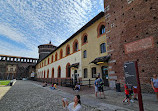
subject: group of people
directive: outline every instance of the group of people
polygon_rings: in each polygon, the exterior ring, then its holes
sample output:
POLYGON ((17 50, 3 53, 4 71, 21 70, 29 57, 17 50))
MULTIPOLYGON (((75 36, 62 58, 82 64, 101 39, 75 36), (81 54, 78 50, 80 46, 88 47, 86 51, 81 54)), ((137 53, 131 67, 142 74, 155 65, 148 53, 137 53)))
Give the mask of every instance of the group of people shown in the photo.
MULTIPOLYGON (((72 102, 69 104, 66 98, 63 98, 62 100, 63 106, 66 110, 73 111, 81 111, 82 108, 81 105, 80 95, 75 95, 73 102, 72 102)), ((134 100, 138 100, 137 97, 137 86, 133 86, 127 85, 125 83, 124 88, 125 86, 125 92, 126 96, 124 100, 122 101, 125 102, 129 102, 127 103, 133 102, 132 99, 132 95, 134 100)), ((102 93, 105 99, 104 89, 103 88, 104 84, 102 79, 98 76, 95 81, 94 83, 95 91, 95 95, 97 98, 97 94, 99 91, 100 98, 102 93)), ((153 75, 153 79, 152 77, 151 82, 152 87, 155 92, 157 96, 157 100, 158 98, 158 79, 157 75, 153 75)), ((77 84, 74 89, 75 90, 80 90, 80 86, 81 85, 77 84)), ((44 86, 48 86, 47 85, 46 81, 43 86, 46 87, 44 86)), ((53 85, 51 86, 56 88, 56 84, 53 85)))
POLYGON ((98 76, 95 81, 94 84, 95 89, 95 93, 96 99, 98 96, 97 95, 98 91, 101 98, 101 93, 105 99, 104 88, 103 90, 104 83, 102 79, 101 80, 100 76, 98 76))
MULTIPOLYGON (((134 100, 138 100, 137 97, 138 93, 137 88, 137 86, 131 86, 126 84, 124 85, 125 93, 126 97, 124 98, 123 102, 129 102, 127 103, 134 102, 132 99, 132 95, 134 100)), ((156 74, 154 74, 152 79, 151 80, 151 85, 157 97, 157 101, 158 99, 158 78, 156 74)))
POLYGON ((132 99, 132 95, 134 100, 138 100, 137 97, 137 86, 133 86, 125 84, 124 86, 125 90, 125 94, 126 96, 123 101, 124 102, 129 102, 127 103, 134 102, 132 99))
MULTIPOLYGON (((57 88, 57 85, 52 83, 52 87, 49 87, 54 90, 55 89, 57 88)), ((47 85, 47 82, 44 82, 42 86, 45 87, 47 87, 48 83, 47 85)))

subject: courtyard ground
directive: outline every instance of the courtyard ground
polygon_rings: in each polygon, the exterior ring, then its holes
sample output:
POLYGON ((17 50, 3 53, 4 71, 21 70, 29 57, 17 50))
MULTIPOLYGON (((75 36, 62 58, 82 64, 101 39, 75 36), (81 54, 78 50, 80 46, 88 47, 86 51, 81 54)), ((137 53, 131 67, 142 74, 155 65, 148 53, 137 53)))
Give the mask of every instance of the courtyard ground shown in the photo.
MULTIPOLYGON (((73 100, 74 95, 79 94, 81 95, 82 108, 83 110, 81 111, 137 111, 139 110, 137 101, 129 105, 125 103, 124 105, 122 102, 124 96, 123 92, 116 92, 113 90, 107 90, 105 91, 106 99, 96 98, 95 97, 93 93, 94 93, 94 91, 93 87, 89 88, 90 87, 81 87, 81 91, 77 92, 73 91, 72 88, 66 87, 57 86, 57 90, 52 90, 49 85, 46 87, 42 87, 42 83, 34 81, 24 81, 20 80, 15 83, 12 87, 8 86, 4 87, 0 87, 0 93, 5 92, 7 92, 3 95, 0 95, 1 96, 0 105, 0 110, 5 111, 64 111, 62 105, 61 99, 65 97, 69 100, 68 101, 72 102, 73 100), (6 91, 4 90, 9 89, 6 91)), ((143 94, 143 98, 145 111, 158 111, 158 102, 153 94, 143 94)))

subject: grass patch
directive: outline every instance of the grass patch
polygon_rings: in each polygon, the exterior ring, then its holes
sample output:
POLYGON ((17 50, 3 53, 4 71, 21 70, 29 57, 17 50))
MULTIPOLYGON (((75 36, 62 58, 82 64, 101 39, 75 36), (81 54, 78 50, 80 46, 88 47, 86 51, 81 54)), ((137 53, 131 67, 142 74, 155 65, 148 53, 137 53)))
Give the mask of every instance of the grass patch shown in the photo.
POLYGON ((11 80, 0 80, 0 85, 8 85, 9 84, 11 80))

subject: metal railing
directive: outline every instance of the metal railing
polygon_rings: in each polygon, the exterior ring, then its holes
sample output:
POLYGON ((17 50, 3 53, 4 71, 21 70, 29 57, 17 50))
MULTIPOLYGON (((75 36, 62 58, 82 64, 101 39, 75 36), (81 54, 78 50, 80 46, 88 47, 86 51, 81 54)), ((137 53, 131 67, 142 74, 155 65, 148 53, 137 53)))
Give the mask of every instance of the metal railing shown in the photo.
POLYGON ((76 81, 71 78, 37 78, 34 80, 41 82, 46 82, 50 84, 56 84, 61 86, 70 87, 74 87, 74 85, 79 84, 82 86, 87 86, 91 87, 94 83, 95 80, 91 80, 91 79, 86 80, 78 79, 78 81, 76 81))

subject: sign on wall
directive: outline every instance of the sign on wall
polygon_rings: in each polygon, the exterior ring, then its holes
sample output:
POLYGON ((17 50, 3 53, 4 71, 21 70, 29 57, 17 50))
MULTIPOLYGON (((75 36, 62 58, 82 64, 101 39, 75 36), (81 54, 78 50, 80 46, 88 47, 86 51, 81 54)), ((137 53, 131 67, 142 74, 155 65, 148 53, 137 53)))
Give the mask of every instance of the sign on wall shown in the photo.
POLYGON ((125 50, 125 54, 126 54, 139 51, 148 49, 149 48, 153 48, 154 46, 154 44, 153 37, 149 37, 147 38, 142 39, 132 42, 128 43, 124 45, 125 50))
POLYGON ((135 62, 125 62, 124 65, 125 81, 125 83, 130 85, 137 86, 136 70, 135 63, 135 62))

